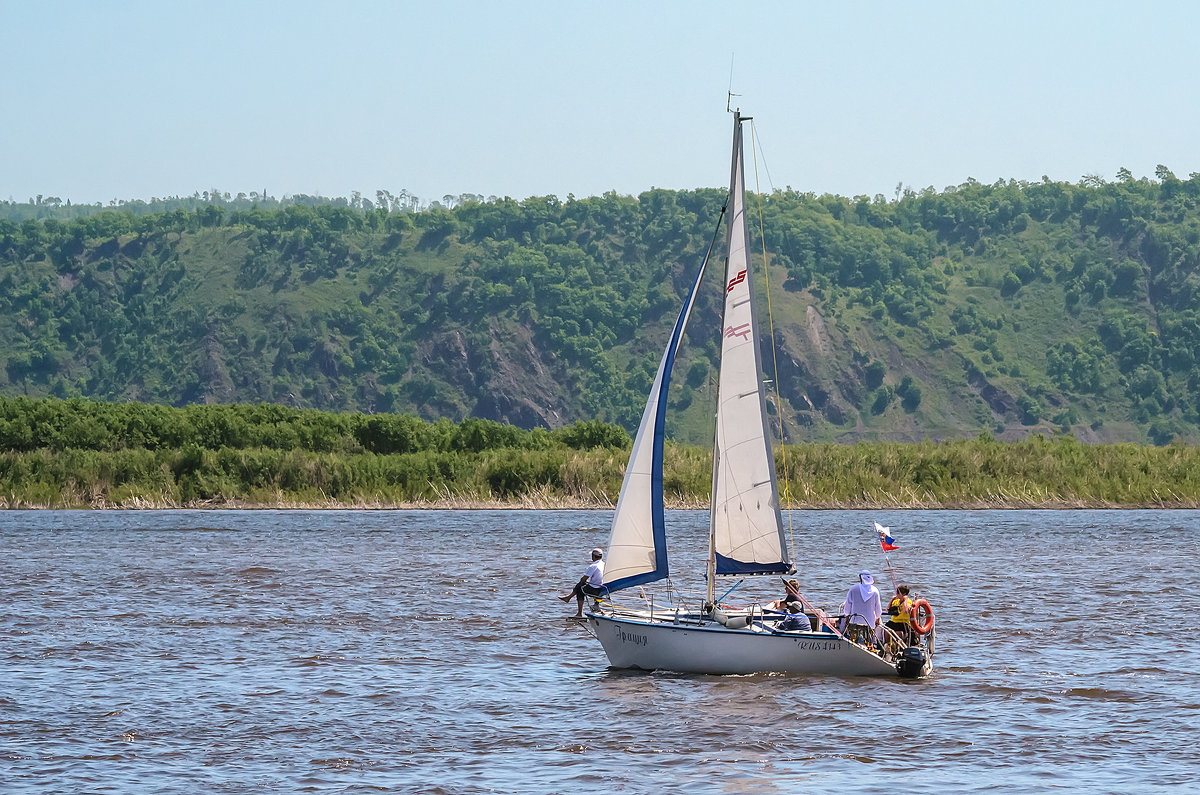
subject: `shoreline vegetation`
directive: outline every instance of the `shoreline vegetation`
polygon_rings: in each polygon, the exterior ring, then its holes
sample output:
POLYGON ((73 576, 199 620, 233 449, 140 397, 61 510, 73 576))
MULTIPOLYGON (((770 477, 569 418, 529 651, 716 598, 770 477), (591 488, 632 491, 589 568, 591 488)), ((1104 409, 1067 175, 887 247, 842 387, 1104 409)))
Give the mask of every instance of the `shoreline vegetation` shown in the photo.
MULTIPOLYGON (((607 509, 616 503, 631 440, 622 427, 594 421, 551 430, 525 430, 486 420, 426 422, 409 415, 336 413, 266 404, 199 405, 177 408, 151 404, 0 397, 0 509, 607 509)), ((1126 444, 1087 445, 1067 436, 1002 443, 985 434, 970 440, 914 443, 796 444, 775 451, 784 509, 1200 508, 1200 447, 1175 444, 1161 447, 1126 444)), ((710 450, 666 442, 663 492, 669 508, 705 508, 710 490, 710 450)))

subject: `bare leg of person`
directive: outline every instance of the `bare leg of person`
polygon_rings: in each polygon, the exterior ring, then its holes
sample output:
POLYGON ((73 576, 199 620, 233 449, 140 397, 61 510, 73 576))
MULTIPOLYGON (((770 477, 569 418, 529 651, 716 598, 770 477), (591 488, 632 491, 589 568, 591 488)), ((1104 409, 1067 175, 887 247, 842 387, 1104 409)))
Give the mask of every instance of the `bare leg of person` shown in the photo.
POLYGON ((558 598, 565 603, 569 602, 573 598, 583 599, 582 595, 581 586, 584 581, 586 581, 586 577, 581 579, 576 585, 570 593, 564 596, 559 596, 558 598))

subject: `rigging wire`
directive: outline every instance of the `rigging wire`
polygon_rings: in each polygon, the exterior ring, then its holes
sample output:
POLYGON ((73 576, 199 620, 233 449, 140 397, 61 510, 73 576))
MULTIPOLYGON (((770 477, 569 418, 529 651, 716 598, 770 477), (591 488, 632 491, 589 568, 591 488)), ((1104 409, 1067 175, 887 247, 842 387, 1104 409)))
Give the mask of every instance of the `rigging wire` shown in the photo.
POLYGON ((761 139, 757 131, 756 123, 752 117, 751 125, 755 143, 752 154, 762 157, 762 165, 769 189, 773 191, 777 190, 770 173, 769 164, 766 157, 766 153, 762 146, 761 139))
POLYGON ((766 288, 768 324, 771 341, 773 376, 773 385, 779 433, 784 485, 784 501, 787 506, 789 534, 789 556, 794 563, 794 533, 787 461, 787 447, 783 421, 783 410, 779 387, 777 356, 777 347, 775 343, 769 275, 765 239, 762 196, 759 184, 758 167, 758 143, 756 124, 751 118, 752 145, 751 149, 754 163, 756 196, 758 208, 760 240, 762 246, 763 272, 766 279, 766 288))

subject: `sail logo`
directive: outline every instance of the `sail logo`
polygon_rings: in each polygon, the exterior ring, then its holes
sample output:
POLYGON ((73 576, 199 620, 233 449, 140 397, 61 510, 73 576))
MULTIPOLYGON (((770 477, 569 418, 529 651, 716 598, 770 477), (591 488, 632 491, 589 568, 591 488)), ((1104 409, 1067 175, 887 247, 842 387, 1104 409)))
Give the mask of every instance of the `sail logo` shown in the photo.
POLYGON ((733 326, 729 326, 725 328, 724 335, 726 338, 731 337, 740 337, 744 340, 747 340, 751 330, 750 323, 744 323, 735 327, 733 326))
POLYGON ((737 275, 737 276, 730 280, 727 289, 727 293, 732 292, 735 287, 745 281, 746 274, 746 270, 742 269, 737 275))

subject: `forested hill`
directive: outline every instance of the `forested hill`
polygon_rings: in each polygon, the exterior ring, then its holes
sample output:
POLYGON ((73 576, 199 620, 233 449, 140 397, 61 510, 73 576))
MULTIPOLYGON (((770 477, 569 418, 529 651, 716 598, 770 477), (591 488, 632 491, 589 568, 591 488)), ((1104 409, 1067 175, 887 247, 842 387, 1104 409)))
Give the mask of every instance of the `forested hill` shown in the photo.
MULTIPOLYGON (((669 329, 713 231, 725 191, 702 189, 593 197, 447 201, 419 211, 398 202, 224 202, 107 209, 0 201, 0 393, 173 403, 267 402, 309 408, 414 414, 425 419, 477 417, 528 427, 559 427, 594 418, 634 428, 669 329)), ((1086 441, 1200 440, 1200 174, 1181 181, 1161 166, 1152 181, 1121 171, 1114 181, 967 184, 944 190, 855 199, 781 191, 750 199, 756 237, 761 206, 778 363, 765 353, 792 441, 914 440, 1068 432, 1086 441)), ((720 267, 695 309, 670 395, 680 414, 668 433, 690 443, 710 439, 720 267)))

